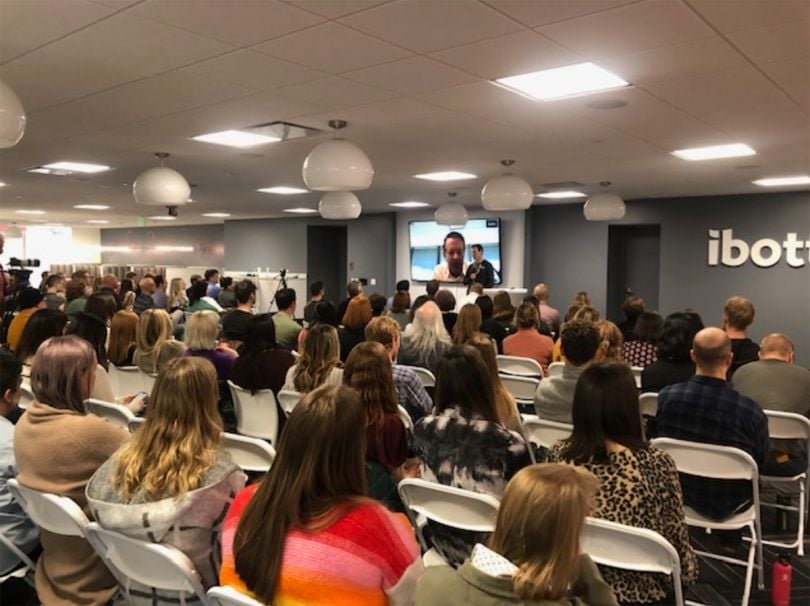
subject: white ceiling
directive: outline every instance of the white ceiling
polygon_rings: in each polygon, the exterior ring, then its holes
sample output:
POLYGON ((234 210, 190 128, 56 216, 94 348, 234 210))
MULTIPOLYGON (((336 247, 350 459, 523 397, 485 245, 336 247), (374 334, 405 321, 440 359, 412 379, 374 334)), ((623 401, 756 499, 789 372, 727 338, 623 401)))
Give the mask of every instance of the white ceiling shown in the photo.
POLYGON ((302 185, 301 164, 317 140, 294 141, 241 150, 190 141, 192 135, 283 119, 324 129, 329 118, 349 120, 345 136, 365 149, 376 169, 373 187, 358 194, 367 213, 391 210, 388 203, 409 200, 443 203, 449 190, 459 191, 458 201, 475 208, 485 179, 499 172, 499 160, 515 159, 515 169, 541 191, 543 182, 579 181, 587 192, 599 191, 602 180, 626 198, 684 196, 761 191, 751 179, 810 172, 810 0, 797 0, 179 0, 0 0, 0 76, 18 93, 30 116, 24 140, 14 148, 0 152, 0 221, 19 220, 18 208, 47 210, 44 219, 78 225, 101 216, 116 225, 134 225, 137 217, 164 212, 134 204, 130 184, 143 169, 154 165, 153 151, 171 152, 170 164, 195 184, 194 203, 181 209, 180 223, 212 222, 202 212, 227 211, 235 218, 278 216, 286 206, 317 206, 318 194, 275 196, 255 192, 259 186, 302 185), (492 85, 489 79, 578 62, 590 59, 635 84, 620 91, 545 103, 534 102, 492 85), (754 157, 690 164, 669 155, 675 149, 737 141, 748 143, 760 152, 754 157), (88 177, 58 177, 24 173, 24 168, 61 160, 110 164, 116 170, 88 177), (413 174, 446 169, 468 170, 481 178, 455 186, 415 180, 413 174), (80 203, 106 203, 114 208, 104 214, 72 209, 80 203), (616 109, 593 109, 588 104, 609 100, 626 103, 616 109))

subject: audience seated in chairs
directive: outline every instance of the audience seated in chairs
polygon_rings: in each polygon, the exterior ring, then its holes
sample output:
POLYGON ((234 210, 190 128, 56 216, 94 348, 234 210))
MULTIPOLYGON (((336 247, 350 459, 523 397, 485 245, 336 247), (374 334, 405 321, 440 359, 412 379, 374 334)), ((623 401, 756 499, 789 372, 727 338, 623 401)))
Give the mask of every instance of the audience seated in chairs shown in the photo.
POLYGON ((319 324, 310 330, 303 349, 294 366, 289 368, 286 375, 283 389, 303 393, 311 391, 324 384, 339 385, 343 383, 343 370, 339 355, 340 351, 337 329, 327 324, 319 324))
MULTIPOLYGON (((179 358, 169 361, 158 375, 146 420, 126 443, 94 473, 87 486, 87 499, 95 520, 100 526, 138 539, 165 544, 178 548, 191 559, 206 588, 217 584, 220 561, 219 540, 223 515, 235 496, 245 485, 246 477, 221 445, 222 426, 217 409, 217 380, 213 364, 200 358, 179 358)), ((133 584, 129 589, 137 604, 177 604, 178 594, 151 593, 151 589, 133 584)))
POLYGON ((550 294, 548 286, 543 283, 539 283, 533 288, 532 297, 536 302, 538 310, 539 316, 538 328, 545 328, 544 334, 558 334, 560 327, 560 316, 559 311, 548 304, 550 294))
POLYGON ((413 530, 404 515, 392 513, 375 501, 366 499, 364 461, 366 452, 365 435, 357 429, 366 425, 366 414, 356 393, 347 387, 328 385, 311 392, 296 406, 288 420, 272 467, 261 483, 250 486, 237 496, 226 517, 222 541, 223 563, 220 575, 221 582, 266 604, 297 603, 335 603, 412 604, 416 581, 424 570, 413 530))
MULTIPOLYGON (((413 453, 422 460, 422 477, 427 480, 487 494, 500 498, 506 484, 516 472, 531 462, 527 444, 520 434, 507 429, 498 414, 495 392, 489 372, 479 352, 470 345, 455 345, 440 358, 436 388, 434 413, 422 419, 414 426, 413 453)), ((473 533, 461 533, 436 524, 430 524, 433 541, 442 544, 442 550, 456 566, 465 559, 478 536, 473 533)))
POLYGON ((347 298, 341 301, 338 306, 337 311, 338 318, 342 319, 346 312, 347 306, 352 299, 357 296, 363 294, 363 288, 362 283, 358 280, 351 280, 346 287, 347 298))
MULTIPOLYGON (((482 318, 481 309, 473 303, 469 303, 462 306, 452 332, 452 340, 454 344, 462 344, 466 343, 472 338, 477 335, 481 335, 480 329, 482 318)), ((493 342, 493 348, 495 347, 493 342)))
POLYGON ((138 282, 139 292, 136 297, 133 306, 133 311, 139 315, 148 309, 158 308, 153 298, 153 294, 156 292, 157 286, 154 279, 150 276, 145 276, 138 282))
POLYGON ((143 372, 149 374, 157 374, 168 360, 181 356, 187 347, 183 343, 172 338, 172 322, 168 314, 164 310, 150 309, 142 313, 138 320, 136 340, 136 349, 133 355, 133 363, 143 372))
POLYGON ((237 307, 237 300, 235 294, 235 290, 236 284, 232 277, 225 276, 221 278, 220 283, 221 289, 216 300, 223 309, 231 309, 237 307))
POLYGON ((456 308, 456 300, 452 292, 447 289, 442 289, 436 293, 434 300, 442 314, 442 320, 448 334, 452 334, 458 315, 455 310, 456 308))
POLYGON ((109 328, 111 320, 114 315, 118 310, 117 300, 113 294, 108 292, 94 292, 87 298, 87 302, 83 310, 84 313, 92 315, 98 318, 109 328))
POLYGON ((516 310, 511 301, 510 295, 504 291, 500 291, 493 296, 493 319, 499 323, 503 327, 505 331, 509 332, 512 328, 516 310))
POLYGON ((657 360, 643 369, 642 376, 642 392, 659 392, 666 386, 686 381, 695 374, 695 366, 690 356, 691 347, 695 335, 703 328, 703 324, 698 315, 684 312, 678 312, 668 315, 664 322, 660 338, 657 345, 657 360))
POLYGON ((319 324, 324 324, 339 328, 340 320, 337 315, 337 310, 331 301, 322 300, 317 302, 312 313, 309 325, 301 330, 298 335, 296 351, 303 352, 305 342, 310 330, 319 324))
POLYGON ((508 429, 523 435, 523 428, 520 413, 515 399, 509 391, 504 387, 500 378, 496 354, 491 340, 486 335, 480 334, 471 338, 467 343, 478 350, 488 370, 495 392, 495 405, 502 424, 508 429))
POLYGON ((757 361, 760 348, 758 344, 748 338, 747 332, 755 317, 755 308, 749 299, 735 295, 727 300, 724 307, 722 328, 730 338, 733 358, 728 374, 729 381, 738 368, 748 363, 757 361))
POLYGON ((67 301, 64 295, 66 283, 65 277, 60 274, 52 274, 47 277, 44 284, 44 289, 43 291, 47 309, 54 310, 63 310, 67 301))
POLYGON ((436 374, 440 358, 452 345, 452 341, 444 325, 441 312, 437 305, 431 301, 427 301, 416 309, 413 321, 408 326, 402 335, 402 341, 398 357, 398 363, 409 366, 415 366, 425 368, 436 374))
POLYGON ((523 302, 514 317, 514 324, 515 332, 504 339, 503 350, 504 355, 530 358, 536 361, 541 365, 544 374, 548 375, 548 367, 551 360, 554 343, 550 337, 539 332, 540 317, 536 306, 529 302, 523 302))
POLYGON ((654 363, 657 359, 656 347, 661 335, 663 327, 663 319, 658 313, 651 311, 644 311, 638 318, 632 333, 632 340, 625 340, 622 349, 622 357, 630 366, 644 368, 654 363))
POLYGON ((34 313, 26 324, 15 352, 16 359, 22 363, 22 379, 27 382, 30 378, 30 369, 32 360, 39 346, 49 338, 63 335, 68 319, 64 312, 57 310, 42 309, 34 313))
MULTIPOLYGON (((33 360, 31 384, 36 399, 16 424, 14 446, 20 484, 39 491, 70 497, 82 507, 86 507, 85 487, 92 474, 130 437, 127 431, 94 415, 85 413, 84 402, 90 396, 95 379, 97 360, 92 346, 82 338, 73 335, 53 338, 42 344, 33 360)), ((36 574, 36 589, 39 600, 45 604, 104 604, 118 592, 118 586, 115 579, 93 549, 83 538, 62 536, 42 530, 41 537, 43 552, 39 559, 36 574)))
POLYGON ((138 317, 134 312, 123 310, 116 312, 111 321, 109 341, 109 349, 108 353, 109 361, 116 366, 123 366, 127 367, 133 365, 133 358, 136 348, 138 317))
POLYGON ((107 354, 106 343, 108 333, 104 322, 95 316, 81 311, 74 321, 67 326, 66 334, 71 334, 86 340, 94 350, 98 366, 91 391, 91 398, 115 403, 115 398, 110 383, 108 374, 109 362, 107 354))
POLYGON ((340 359, 345 363, 349 355, 353 348, 365 339, 364 334, 365 327, 371 320, 373 316, 372 308, 368 298, 361 294, 351 299, 346 307, 346 311, 342 319, 342 327, 339 331, 340 349, 340 359))
POLYGON ((641 297, 634 295, 630 295, 625 298, 622 305, 622 311, 626 319, 617 326, 622 334, 625 341, 634 341, 634 331, 637 321, 641 314, 645 312, 645 302, 641 297))
POLYGON ((209 283, 201 280, 191 285, 189 295, 189 304, 185 311, 191 313, 202 311, 213 311, 219 313, 225 310, 218 304, 216 300, 207 294, 209 283))
POLYGON ((598 350, 594 359, 597 362, 622 362, 623 337, 621 331, 614 323, 607 320, 601 320, 595 323, 600 338, 598 350))
POLYGON ((507 333, 506 329, 500 323, 493 319, 493 301, 488 295, 478 296, 475 303, 481 311, 481 319, 480 331, 490 337, 495 342, 498 354, 503 354, 503 342, 506 337, 507 333))
POLYGON ((316 305, 325 299, 325 291, 323 282, 319 281, 314 281, 310 286, 310 298, 304 308, 303 315, 305 324, 312 324, 314 313, 316 305))
MULTIPOLYGON (((573 403, 574 428, 570 439, 559 442, 550 449, 547 460, 584 466, 600 480, 593 516, 631 526, 654 530, 670 542, 680 556, 682 579, 689 584, 697 579, 697 559, 689 543, 688 531, 684 520, 683 501, 677 469, 669 455, 648 445, 643 435, 639 413, 638 393, 632 373, 626 364, 618 363, 592 364, 583 371, 577 385, 573 403)), ((672 600, 671 579, 667 576, 605 568, 601 572, 622 603, 645 603, 672 600)))
POLYGON ((85 281, 80 279, 72 278, 66 283, 65 294, 67 302, 65 306, 64 310, 68 317, 71 322, 79 312, 83 311, 87 301, 87 287, 85 281))
POLYGON ((186 293, 186 284, 183 278, 177 277, 171 279, 167 302, 167 308, 170 313, 172 313, 178 310, 182 311, 186 309, 189 303, 187 294, 186 293))
POLYGON ((397 321, 401 330, 405 330, 406 327, 409 321, 409 316, 408 311, 411 305, 410 293, 406 290, 400 290, 393 297, 390 308, 386 315, 397 321))
POLYGON ((372 311, 372 317, 380 317, 385 311, 387 303, 385 296, 379 293, 373 293, 368 297, 369 301, 372 311))
POLYGON ((591 474, 581 468, 556 464, 541 464, 528 467, 518 472, 505 489, 497 518, 495 531, 487 542, 475 545, 469 558, 458 571, 446 566, 429 567, 417 584, 415 606, 442 606, 446 604, 464 604, 470 606, 489 606, 497 604, 541 604, 545 606, 569 606, 582 605, 617 606, 616 598, 590 558, 580 552, 580 537, 586 516, 590 514, 598 482, 591 474))
MULTIPOLYGON (((597 309, 589 305, 576 303, 587 298, 587 293, 579 293, 575 298, 575 304, 569 308, 569 312, 566 316, 566 323, 575 320, 579 320, 596 324, 600 319, 600 314, 597 309)), ((561 350, 562 344, 561 339, 557 339, 554 344, 554 348, 552 352, 552 362, 557 362, 564 361, 564 355, 561 350)), ((564 324, 560 331, 563 332, 564 324)))
POLYGON ((276 327, 276 339, 279 344, 293 351, 297 344, 298 336, 302 328, 294 319, 294 314, 296 307, 296 293, 294 289, 288 288, 282 288, 276 294, 275 299, 278 311, 273 317, 276 327))
POLYGON ((14 317, 9 325, 6 338, 8 346, 12 351, 16 350, 25 327, 30 318, 38 311, 48 308, 43 295, 37 288, 29 287, 22 290, 17 298, 19 311, 14 317))
POLYGON ((248 323, 253 316, 253 311, 256 301, 256 284, 247 278, 236 283, 234 292, 236 300, 236 308, 232 310, 223 316, 221 324, 224 338, 237 345, 237 346, 246 340, 248 323))

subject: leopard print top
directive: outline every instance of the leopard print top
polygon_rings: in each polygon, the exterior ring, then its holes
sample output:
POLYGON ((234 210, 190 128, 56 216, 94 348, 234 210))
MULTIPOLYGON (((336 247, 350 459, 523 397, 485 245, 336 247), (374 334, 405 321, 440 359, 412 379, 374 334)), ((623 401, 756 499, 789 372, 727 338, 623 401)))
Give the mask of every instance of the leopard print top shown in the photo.
MULTIPOLYGON (((628 449, 608 455, 609 461, 603 464, 587 463, 583 465, 600 480, 601 488, 597 495, 594 516, 631 526, 650 529, 659 533, 671 543, 680 556, 683 582, 688 584, 694 583, 698 573, 697 559, 689 543, 688 531, 684 519, 682 493, 675 464, 668 454, 651 447, 634 451, 628 449)), ((671 579, 663 575, 626 571, 599 566, 605 580, 611 586, 620 602, 643 603, 659 601, 672 595, 671 579)), ((563 441, 556 444, 549 450, 548 462, 568 462, 561 455, 568 443, 563 441)))

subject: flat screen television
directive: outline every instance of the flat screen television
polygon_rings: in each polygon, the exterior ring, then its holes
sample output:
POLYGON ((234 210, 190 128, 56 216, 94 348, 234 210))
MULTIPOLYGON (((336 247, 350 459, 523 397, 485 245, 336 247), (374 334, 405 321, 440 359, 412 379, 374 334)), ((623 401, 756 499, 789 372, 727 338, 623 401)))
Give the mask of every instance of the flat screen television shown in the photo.
POLYGON ((411 280, 425 282, 433 279, 435 266, 444 262, 442 246, 445 236, 451 231, 461 232, 465 239, 465 263, 472 262, 471 246, 478 243, 484 247, 484 256, 495 268, 495 284, 502 284, 502 278, 500 218, 489 218, 487 219, 470 219, 463 228, 450 228, 445 225, 440 225, 433 221, 410 221, 409 226, 409 239, 411 266, 411 280))

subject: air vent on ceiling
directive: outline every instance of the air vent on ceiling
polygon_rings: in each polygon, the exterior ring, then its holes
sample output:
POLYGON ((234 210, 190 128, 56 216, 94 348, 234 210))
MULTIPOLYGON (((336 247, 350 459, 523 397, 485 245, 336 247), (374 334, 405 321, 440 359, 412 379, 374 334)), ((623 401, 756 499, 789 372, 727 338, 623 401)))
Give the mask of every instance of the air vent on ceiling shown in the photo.
POLYGON ((558 182, 542 183, 541 186, 545 188, 552 189, 574 189, 584 187, 587 185, 581 182, 571 181, 567 181, 565 182, 558 182))
POLYGON ((270 137, 274 137, 282 141, 306 138, 317 136, 323 134, 324 130, 283 121, 276 121, 247 127, 239 129, 240 131, 253 133, 270 137))

